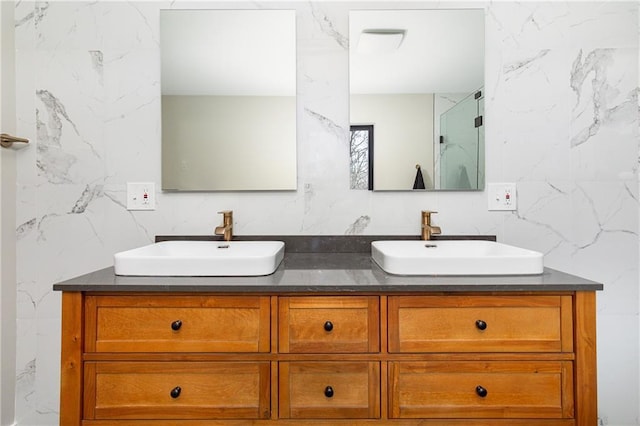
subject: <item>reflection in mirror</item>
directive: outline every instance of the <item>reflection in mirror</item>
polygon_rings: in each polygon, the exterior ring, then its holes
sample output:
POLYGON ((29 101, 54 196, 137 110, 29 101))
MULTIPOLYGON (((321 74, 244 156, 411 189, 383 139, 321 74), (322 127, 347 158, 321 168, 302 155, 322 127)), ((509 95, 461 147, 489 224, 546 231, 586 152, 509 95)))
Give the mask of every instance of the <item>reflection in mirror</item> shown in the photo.
MULTIPOLYGON (((371 126, 370 137, 375 139, 375 147, 370 149, 368 166, 372 182, 362 183, 362 178, 352 177, 352 189, 396 190, 480 190, 484 188, 484 129, 483 125, 484 45, 484 9, 460 9, 456 10, 363 10, 350 12, 350 119, 352 127, 352 144, 359 139, 354 136, 354 126, 371 126)), ((360 159, 352 155, 355 151, 352 145, 351 174, 360 169, 353 164, 360 159)))
POLYGON ((351 189, 367 189, 372 190, 373 178, 372 174, 373 170, 371 166, 373 151, 373 126, 369 125, 364 125, 360 126, 351 126, 350 131, 350 164, 351 168, 350 175, 351 179, 350 186, 351 189))
POLYGON ((162 10, 160 14, 162 109, 162 190, 184 190, 191 191, 296 190, 296 107, 295 10, 162 10))

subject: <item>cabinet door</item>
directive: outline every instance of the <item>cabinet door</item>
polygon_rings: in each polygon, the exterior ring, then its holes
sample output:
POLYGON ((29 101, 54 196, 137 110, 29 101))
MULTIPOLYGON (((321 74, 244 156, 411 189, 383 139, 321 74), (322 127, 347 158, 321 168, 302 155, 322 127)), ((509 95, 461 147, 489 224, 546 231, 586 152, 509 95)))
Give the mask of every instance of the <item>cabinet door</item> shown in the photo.
POLYGON ((86 419, 227 419, 232 418, 249 419, 270 418, 270 362, 233 363, 226 362, 85 362, 84 409, 86 419))
POLYGON ((279 376, 279 407, 280 417, 285 418, 309 419, 318 418, 380 418, 380 366, 378 362, 281 362, 279 376))
POLYGON ((248 296, 174 296, 169 295, 149 296, 119 296, 87 296, 85 313, 86 321, 86 352, 270 352, 270 297, 248 296))
POLYGON ((571 352, 573 335, 572 324, 572 296, 389 296, 389 352, 571 352))
POLYGON ((573 418, 573 377, 572 361, 515 362, 455 362, 390 362, 389 367, 389 379, 390 417, 396 418, 573 418))
POLYGON ((343 297, 280 297, 279 302, 279 352, 284 353, 333 353, 376 352, 380 351, 379 300, 378 296, 353 296, 343 297))

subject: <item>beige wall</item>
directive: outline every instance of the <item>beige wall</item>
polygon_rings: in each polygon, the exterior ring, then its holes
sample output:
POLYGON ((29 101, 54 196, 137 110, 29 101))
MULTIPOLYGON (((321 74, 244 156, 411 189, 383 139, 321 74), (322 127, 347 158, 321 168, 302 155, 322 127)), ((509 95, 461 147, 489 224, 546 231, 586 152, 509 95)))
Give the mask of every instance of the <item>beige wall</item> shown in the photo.
POLYGON ((162 97, 162 163, 163 189, 216 190, 292 190, 296 189, 296 97, 218 96, 166 96, 162 97))
POLYGON ((374 124, 374 190, 411 190, 417 173, 415 165, 420 163, 426 188, 433 188, 434 177, 433 140, 433 94, 408 94, 404 95, 354 95, 350 97, 350 120, 352 125, 374 124))

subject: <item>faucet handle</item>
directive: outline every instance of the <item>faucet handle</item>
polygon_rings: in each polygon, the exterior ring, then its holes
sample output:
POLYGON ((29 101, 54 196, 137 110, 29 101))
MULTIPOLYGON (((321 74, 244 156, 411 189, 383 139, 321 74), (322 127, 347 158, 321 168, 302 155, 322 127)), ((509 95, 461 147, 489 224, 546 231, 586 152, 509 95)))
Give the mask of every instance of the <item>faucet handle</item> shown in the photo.
POLYGON ((232 220, 233 212, 232 210, 226 210, 222 211, 219 211, 218 213, 223 215, 223 220, 225 221, 225 225, 232 220))
POLYGON ((423 221, 426 218, 430 218, 431 214, 435 214, 439 212, 436 211, 424 210, 422 211, 422 215, 423 221))

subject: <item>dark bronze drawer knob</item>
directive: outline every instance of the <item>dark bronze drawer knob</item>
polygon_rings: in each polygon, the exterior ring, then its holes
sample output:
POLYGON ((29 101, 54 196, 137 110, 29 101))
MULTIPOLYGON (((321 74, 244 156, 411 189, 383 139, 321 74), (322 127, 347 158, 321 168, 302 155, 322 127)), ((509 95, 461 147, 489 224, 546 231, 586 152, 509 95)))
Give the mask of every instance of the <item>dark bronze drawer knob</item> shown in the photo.
POLYGON ((485 321, 481 320, 477 320, 475 323, 477 328, 480 330, 484 330, 487 328, 487 324, 485 321))
POLYGON ((170 393, 171 398, 173 398, 175 399, 179 397, 181 393, 181 387, 177 386, 178 387, 173 388, 170 393))
POLYGON ((331 321, 327 321, 324 323, 324 327, 325 331, 330 332, 333 330, 333 323, 331 321))
POLYGON ((481 397, 484 398, 487 396, 488 392, 485 388, 479 385, 476 388, 476 394, 481 397))
POLYGON ((182 321, 181 320, 177 320, 171 323, 171 329, 175 331, 181 330, 180 329, 182 325, 182 321))
POLYGON ((324 395, 328 398, 330 398, 334 396, 334 391, 332 387, 331 386, 327 386, 324 391, 324 395))

